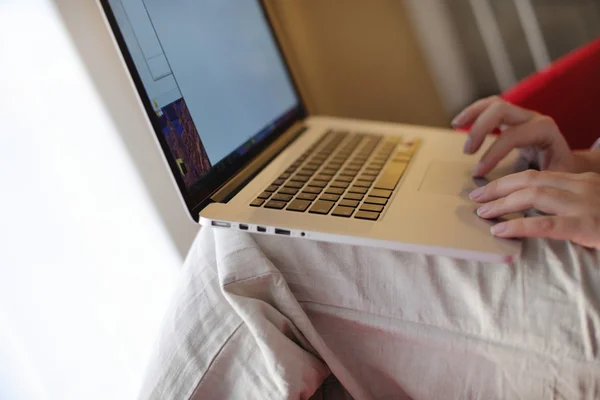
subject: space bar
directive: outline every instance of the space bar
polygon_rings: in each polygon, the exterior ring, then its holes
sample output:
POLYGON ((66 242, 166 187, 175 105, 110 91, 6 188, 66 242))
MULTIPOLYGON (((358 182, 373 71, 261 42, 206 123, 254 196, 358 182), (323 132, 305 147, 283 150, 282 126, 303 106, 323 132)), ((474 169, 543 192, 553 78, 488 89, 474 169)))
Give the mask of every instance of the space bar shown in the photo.
POLYGON ((381 173, 379 177, 374 186, 376 189, 394 190, 402 176, 407 166, 407 162, 403 162, 391 161, 385 168, 381 173))

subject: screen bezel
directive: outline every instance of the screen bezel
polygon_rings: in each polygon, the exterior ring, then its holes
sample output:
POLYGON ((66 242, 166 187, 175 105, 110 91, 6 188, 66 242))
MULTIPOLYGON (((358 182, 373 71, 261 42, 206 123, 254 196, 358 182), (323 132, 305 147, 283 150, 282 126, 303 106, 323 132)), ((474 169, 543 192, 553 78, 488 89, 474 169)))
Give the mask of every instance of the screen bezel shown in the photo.
MULTIPOLYGON (((211 202, 211 195, 245 167, 259 154, 293 125, 307 116, 305 104, 299 92, 297 83, 289 66, 288 60, 273 27, 272 22, 263 0, 258 0, 258 2, 285 68, 298 102, 296 112, 274 129, 272 133, 256 144, 246 153, 233 159, 226 158, 215 165, 207 175, 193 185, 193 190, 189 190, 179 172, 177 164, 164 137, 161 133, 160 123, 132 58, 108 0, 99 0, 112 32, 147 115, 153 128, 155 134, 182 197, 193 220, 199 222, 199 212, 211 202)), ((260 132, 252 132, 257 135, 260 132)))

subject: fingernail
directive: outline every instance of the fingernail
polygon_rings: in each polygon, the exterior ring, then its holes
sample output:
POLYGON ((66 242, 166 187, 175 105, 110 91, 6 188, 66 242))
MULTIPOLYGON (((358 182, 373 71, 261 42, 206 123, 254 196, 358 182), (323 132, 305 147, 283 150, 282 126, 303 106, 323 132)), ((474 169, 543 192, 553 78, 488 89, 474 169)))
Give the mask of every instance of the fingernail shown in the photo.
POLYGON ((464 118, 462 113, 461 113, 452 120, 451 125, 454 127, 458 127, 462 126, 463 118, 464 118))
POLYGON ((483 193, 484 195, 485 187, 481 187, 476 189, 470 193, 470 198, 475 201, 482 197, 483 193))
POLYGON ((492 204, 487 203, 479 208, 478 207, 477 213, 479 216, 483 216, 487 214, 492 208, 492 204))
POLYGON ((472 139, 469 137, 466 141, 464 145, 463 151, 465 154, 469 154, 473 151, 471 150, 472 144, 472 139))
POLYGON ((506 223, 500 223, 491 227, 491 233, 495 236, 496 236, 506 231, 507 225, 506 223))
POLYGON ((481 171, 482 171, 484 167, 484 163, 482 162, 481 162, 474 168, 473 172, 473 176, 478 177, 482 176, 481 175, 481 171))

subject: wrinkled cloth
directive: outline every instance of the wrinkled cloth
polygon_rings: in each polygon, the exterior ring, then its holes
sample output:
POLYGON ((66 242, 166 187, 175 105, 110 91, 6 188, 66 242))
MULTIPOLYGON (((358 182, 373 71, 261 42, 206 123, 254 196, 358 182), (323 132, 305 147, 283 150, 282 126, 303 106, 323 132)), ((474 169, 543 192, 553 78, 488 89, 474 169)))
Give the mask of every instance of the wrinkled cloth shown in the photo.
POLYGON ((521 260, 514 265, 488 264, 383 250, 202 228, 187 258, 173 302, 166 318, 157 350, 150 365, 140 399, 314 399, 600 399, 600 253, 562 241, 526 240, 521 260))

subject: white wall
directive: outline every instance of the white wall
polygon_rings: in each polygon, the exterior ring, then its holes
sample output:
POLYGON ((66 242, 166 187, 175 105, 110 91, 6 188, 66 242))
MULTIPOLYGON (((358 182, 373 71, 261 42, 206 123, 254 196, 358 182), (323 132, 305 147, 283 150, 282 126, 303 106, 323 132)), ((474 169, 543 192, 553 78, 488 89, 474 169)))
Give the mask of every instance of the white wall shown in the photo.
POLYGON ((50 0, 2 0, 0 4, 0 359, 0 399, 131 399, 135 397, 182 259, 139 174, 122 139, 108 115, 50 0))

